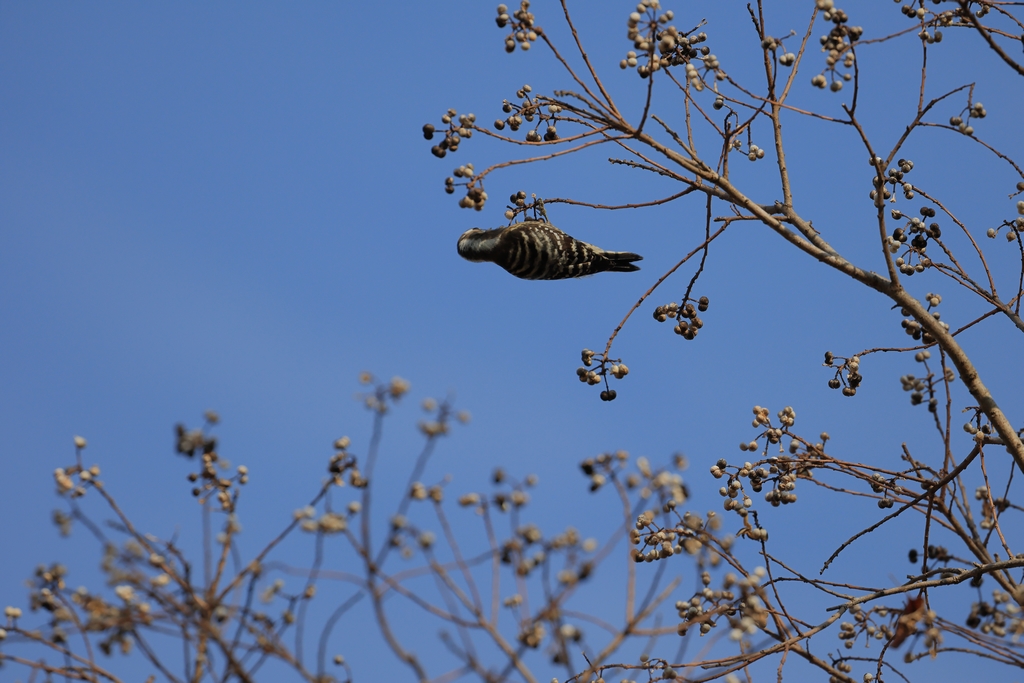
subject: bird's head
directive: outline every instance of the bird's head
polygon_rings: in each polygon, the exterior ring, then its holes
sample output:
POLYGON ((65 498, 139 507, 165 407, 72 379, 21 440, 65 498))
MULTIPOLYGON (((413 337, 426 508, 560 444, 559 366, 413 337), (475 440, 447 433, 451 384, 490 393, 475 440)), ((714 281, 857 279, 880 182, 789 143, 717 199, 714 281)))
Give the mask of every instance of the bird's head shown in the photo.
POLYGON ((488 256, 497 242, 501 229, 491 230, 486 230, 478 228, 471 228, 460 236, 457 246, 459 255, 468 260, 479 262, 492 260, 488 256))

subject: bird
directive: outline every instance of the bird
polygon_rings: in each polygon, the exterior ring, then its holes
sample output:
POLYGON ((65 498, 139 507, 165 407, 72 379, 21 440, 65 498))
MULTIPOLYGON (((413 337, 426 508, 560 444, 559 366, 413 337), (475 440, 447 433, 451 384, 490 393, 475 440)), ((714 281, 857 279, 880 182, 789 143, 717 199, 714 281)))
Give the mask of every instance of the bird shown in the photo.
POLYGON ((494 262, 515 277, 531 280, 552 280, 582 277, 605 271, 618 272, 630 272, 640 270, 633 262, 643 258, 635 253, 606 251, 593 245, 576 239, 549 223, 537 220, 527 220, 504 227, 493 229, 471 228, 461 235, 457 244, 459 255, 472 262, 494 262))

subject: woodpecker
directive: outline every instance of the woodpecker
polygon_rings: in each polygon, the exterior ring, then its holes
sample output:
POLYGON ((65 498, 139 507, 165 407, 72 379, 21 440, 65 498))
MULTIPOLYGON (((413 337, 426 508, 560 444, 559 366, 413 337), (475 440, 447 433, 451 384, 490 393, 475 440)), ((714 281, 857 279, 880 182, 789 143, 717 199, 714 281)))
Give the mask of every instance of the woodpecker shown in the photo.
POLYGON ((458 253, 465 259, 475 262, 494 262, 516 277, 532 280, 551 280, 582 277, 605 271, 628 272, 640 270, 633 262, 643 259, 640 255, 629 252, 611 252, 575 239, 549 223, 535 220, 528 220, 505 227, 487 230, 474 227, 461 235, 458 241, 458 253))

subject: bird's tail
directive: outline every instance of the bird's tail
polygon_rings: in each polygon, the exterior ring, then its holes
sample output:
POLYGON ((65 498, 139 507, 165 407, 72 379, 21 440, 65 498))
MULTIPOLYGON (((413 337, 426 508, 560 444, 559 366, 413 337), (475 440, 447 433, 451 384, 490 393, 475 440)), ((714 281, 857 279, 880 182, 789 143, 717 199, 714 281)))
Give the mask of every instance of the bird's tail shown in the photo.
POLYGON ((634 261, 642 260, 643 257, 635 253, 629 252, 612 252, 606 251, 602 253, 610 261, 610 267, 607 269, 612 272, 629 272, 641 270, 639 267, 633 264, 634 261))

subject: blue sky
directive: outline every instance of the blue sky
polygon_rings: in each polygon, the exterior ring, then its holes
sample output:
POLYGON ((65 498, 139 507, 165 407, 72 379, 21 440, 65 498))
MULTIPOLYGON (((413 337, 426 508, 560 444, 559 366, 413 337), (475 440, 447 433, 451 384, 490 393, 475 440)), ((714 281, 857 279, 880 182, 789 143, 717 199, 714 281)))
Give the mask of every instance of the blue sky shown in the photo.
MULTIPOLYGON (((173 423, 197 424, 207 408, 221 412, 221 453, 252 471, 244 538, 255 549, 288 519, 320 481, 333 439, 349 433, 359 449, 369 436, 369 417, 353 398, 360 370, 409 378, 413 396, 392 419, 385 443, 390 466, 402 483, 416 453, 419 398, 451 396, 475 418, 445 441, 433 465, 433 477, 454 470, 454 491, 481 490, 494 466, 540 475, 535 517, 604 536, 615 506, 588 495, 577 462, 618 447, 659 462, 682 450, 695 466, 686 474, 700 510, 721 507, 706 467, 750 437, 751 406, 796 407, 798 429, 810 436, 827 429, 842 456, 897 460, 901 441, 925 450, 937 446, 923 410, 911 408, 897 378, 920 370, 909 358, 878 354, 862 365, 866 383, 854 401, 827 389, 821 354, 905 343, 898 316, 884 300, 796 252, 757 225, 737 225, 717 242, 696 292, 712 299, 699 339, 687 343, 650 319, 654 306, 680 296, 692 271, 684 268, 639 310, 615 345, 632 370, 610 405, 574 379, 580 348, 598 348, 639 295, 701 239, 704 201, 692 196, 655 210, 601 213, 562 205, 550 208, 551 221, 580 239, 645 255, 641 272, 564 282, 521 282, 495 267, 461 261, 454 243, 465 228, 503 224, 504 198, 516 191, 607 202, 656 199, 679 190, 665 180, 606 165, 607 148, 580 160, 521 167, 490 177, 485 211, 463 211, 443 190, 443 178, 462 163, 482 168, 510 153, 478 136, 444 160, 433 159, 419 129, 451 106, 489 122, 523 82, 544 93, 568 83, 543 48, 506 56, 489 2, 446 8, 399 2, 357 11, 347 4, 74 4, 5 2, 0 7, 0 434, 0 497, 7 522, 0 526, 0 603, 23 601, 21 583, 38 563, 74 556, 73 573, 93 581, 95 547, 83 533, 63 541, 51 526, 53 468, 71 463, 75 433, 90 439, 85 460, 101 464, 109 488, 146 529, 195 539, 198 516, 184 477, 189 465, 173 455, 173 423)), ((879 271, 866 156, 849 129, 793 117, 789 158, 801 209, 839 250, 879 271)), ((1018 179, 962 139, 926 130, 908 149, 916 177, 983 228, 1013 214, 1007 194, 1018 179)), ((991 112, 977 130, 1001 135, 1007 152, 1020 158, 1019 83, 970 36, 952 37, 929 58, 942 83, 979 82, 974 94, 991 112)), ((861 68, 884 76, 864 87, 861 107, 869 131, 891 145, 916 103, 917 50, 908 66, 891 66, 897 47, 863 52, 861 68)), ((600 2, 578 21, 624 110, 638 111, 640 80, 616 67, 626 50, 626 3, 600 2)), ((1005 322, 963 336, 989 385, 1015 423, 1023 418, 1019 344, 1005 322)), ((730 74, 756 83, 745 62, 757 49, 740 2, 676 6, 679 27, 707 18, 710 43, 730 74)), ((800 508, 778 517, 776 539, 815 568, 835 543, 806 544, 806 538, 845 538, 857 527, 800 508)), ((735 181, 764 203, 778 198, 769 159, 755 164, 736 156, 735 181)), ((799 80, 793 103, 837 115, 842 97, 810 88, 817 53, 799 80)), ((921 277, 912 287, 943 293, 952 323, 981 310, 946 283, 921 277)), ((904 27, 906 20, 887 2, 885 11, 854 18, 871 32, 904 27)), ((803 30, 807 3, 787 3, 771 31, 803 30)), ((914 526, 883 548, 886 572, 919 536, 914 526)), ((569 50, 556 7, 537 2, 539 21, 569 50)), ((1001 241, 985 244, 1012 287, 1014 255, 1001 241)), ((370 666, 355 653, 377 646, 357 641, 343 648, 364 678, 370 666)), ((864 504, 843 513, 874 521, 878 509, 864 504)), ((654 107, 672 116, 679 108, 666 94, 654 107)), ((769 148, 767 129, 754 133, 769 148)))

